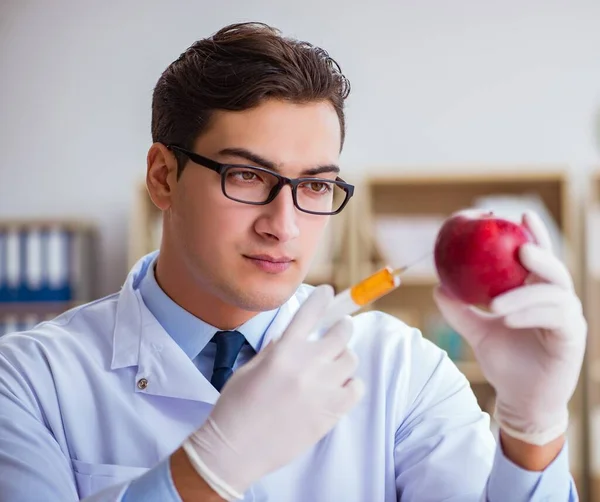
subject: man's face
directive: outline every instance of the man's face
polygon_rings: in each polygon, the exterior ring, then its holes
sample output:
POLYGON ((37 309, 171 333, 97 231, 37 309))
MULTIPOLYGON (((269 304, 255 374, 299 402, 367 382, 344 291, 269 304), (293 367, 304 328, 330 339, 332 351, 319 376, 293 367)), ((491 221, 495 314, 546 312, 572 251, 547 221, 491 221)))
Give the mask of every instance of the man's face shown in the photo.
MULTIPOLYGON (((293 204, 291 186, 285 186, 274 200, 266 205, 248 205, 228 199, 222 192, 220 174, 189 161, 177 184, 165 222, 169 227, 166 233, 190 275, 200 288, 224 302, 249 311, 262 311, 276 308, 286 302, 306 276, 317 246, 330 217, 301 212, 293 204)), ((338 164, 341 136, 339 120, 332 106, 325 102, 299 104, 270 100, 253 109, 240 112, 218 112, 213 116, 210 127, 197 139, 192 151, 221 163, 266 167, 251 156, 267 160, 281 175, 293 178, 308 176, 303 172, 324 165, 338 164)), ((331 172, 317 175, 327 179, 335 179, 336 173, 331 172)))

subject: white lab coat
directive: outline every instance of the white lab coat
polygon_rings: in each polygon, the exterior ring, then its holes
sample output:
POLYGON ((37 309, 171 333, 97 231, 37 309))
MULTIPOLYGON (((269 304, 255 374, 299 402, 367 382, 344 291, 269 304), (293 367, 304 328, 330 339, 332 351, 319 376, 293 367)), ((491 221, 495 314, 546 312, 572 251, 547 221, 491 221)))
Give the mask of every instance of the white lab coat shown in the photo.
MULTIPOLYGON (((146 308, 137 287, 151 260, 149 255, 136 264, 119 293, 75 309, 24 334, 9 335, 0 339, 0 406, 7 421, 14 420, 23 424, 22 445, 9 444, 16 456, 31 464, 31 477, 17 469, 4 471, 27 482, 33 491, 44 490, 47 501, 66 501, 98 494, 88 500, 119 501, 129 480, 148 471, 178 448, 184 439, 201 425, 220 395, 146 308)), ((399 320, 381 313, 369 312, 355 317, 355 333, 350 345, 360 358, 358 376, 366 382, 366 396, 324 439, 287 466, 265 477, 248 492, 245 500, 268 500, 278 502, 395 502, 402 493, 402 501, 480 500, 494 456, 495 442, 489 430, 489 417, 481 413, 467 381, 442 351, 399 320)), ((279 337, 312 288, 303 285, 281 309, 267 333, 264 344, 279 337)), ((3 487, 8 495, 16 489, 8 478, 3 487)))

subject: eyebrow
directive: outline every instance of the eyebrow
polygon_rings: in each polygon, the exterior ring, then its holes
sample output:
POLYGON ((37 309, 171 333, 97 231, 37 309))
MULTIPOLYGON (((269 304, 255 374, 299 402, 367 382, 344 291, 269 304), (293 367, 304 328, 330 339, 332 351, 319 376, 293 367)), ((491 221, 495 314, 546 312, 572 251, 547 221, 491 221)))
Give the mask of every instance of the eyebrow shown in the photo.
MULTIPOLYGON (((275 172, 280 172, 280 170, 276 164, 244 148, 225 148, 218 152, 219 155, 223 155, 239 157, 259 166, 266 168, 275 172)), ((334 173, 336 174, 340 172, 340 168, 335 164, 326 164, 324 165, 320 165, 313 168, 303 170, 300 174, 303 176, 312 176, 324 173, 334 173)))

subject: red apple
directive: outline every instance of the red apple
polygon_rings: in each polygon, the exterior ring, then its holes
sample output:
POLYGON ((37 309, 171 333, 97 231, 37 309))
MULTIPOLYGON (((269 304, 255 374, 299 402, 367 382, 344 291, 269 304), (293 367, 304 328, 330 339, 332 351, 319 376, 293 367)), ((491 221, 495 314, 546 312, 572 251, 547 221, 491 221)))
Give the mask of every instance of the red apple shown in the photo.
POLYGON ((435 245, 434 255, 436 268, 442 285, 451 293, 468 304, 487 306, 493 298, 505 292, 523 285, 529 273, 518 260, 518 251, 521 245, 534 242, 534 238, 524 226, 496 216, 492 213, 478 210, 464 210, 453 214, 444 222, 438 233, 435 245))

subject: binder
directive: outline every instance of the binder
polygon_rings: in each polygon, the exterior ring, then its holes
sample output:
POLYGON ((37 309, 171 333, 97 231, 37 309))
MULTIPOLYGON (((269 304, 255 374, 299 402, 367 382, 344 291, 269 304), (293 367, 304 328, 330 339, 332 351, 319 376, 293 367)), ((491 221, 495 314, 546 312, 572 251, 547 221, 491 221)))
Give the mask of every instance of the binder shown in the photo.
POLYGON ((6 292, 6 301, 11 302, 19 301, 20 297, 21 263, 20 237, 18 229, 14 228, 9 228, 6 233, 6 279, 7 283, 6 292))
MULTIPOLYGON (((90 301, 94 296, 94 283, 93 276, 95 251, 93 227, 82 225, 74 225, 69 222, 53 222, 35 221, 22 223, 0 222, 0 303, 27 303, 36 304, 47 303, 68 304, 63 308, 59 307, 58 314, 70 307, 69 303, 90 301)), ((28 311, 22 305, 18 307, 20 312, 28 311)), ((3 319, 3 329, 6 329, 6 320, 3 319)), ((28 320, 23 326, 31 324, 28 320)), ((49 311, 44 307, 45 312, 49 311)))
POLYGON ((5 302, 8 298, 8 289, 6 273, 7 264, 6 247, 6 232, 0 227, 0 302, 5 302))
POLYGON ((71 252, 69 275, 69 281, 71 288, 71 300, 77 302, 83 302, 88 301, 94 297, 94 263, 93 259, 94 255, 94 244, 93 237, 90 233, 72 232, 69 240, 71 252))
POLYGON ((17 292, 17 301, 22 302, 27 302, 32 300, 27 283, 27 277, 28 273, 27 266, 27 252, 28 230, 26 227, 21 227, 18 231, 19 253, 19 268, 17 292))
POLYGON ((28 229, 24 232, 25 248, 25 259, 23 268, 25 273, 24 290, 26 296, 25 301, 44 301, 43 274, 43 253, 41 229, 33 227, 28 229))
POLYGON ((49 290, 50 296, 49 300, 57 302, 71 300, 71 295, 69 277, 70 246, 67 232, 59 228, 51 228, 48 237, 48 257, 49 263, 48 274, 49 290))
POLYGON ((40 233, 41 241, 41 260, 42 282, 40 294, 40 301, 51 301, 51 293, 49 283, 49 259, 48 241, 49 233, 47 227, 42 228, 40 233))

